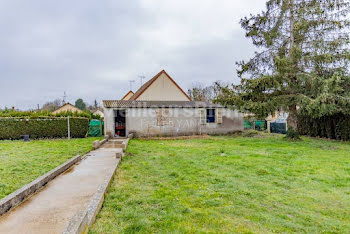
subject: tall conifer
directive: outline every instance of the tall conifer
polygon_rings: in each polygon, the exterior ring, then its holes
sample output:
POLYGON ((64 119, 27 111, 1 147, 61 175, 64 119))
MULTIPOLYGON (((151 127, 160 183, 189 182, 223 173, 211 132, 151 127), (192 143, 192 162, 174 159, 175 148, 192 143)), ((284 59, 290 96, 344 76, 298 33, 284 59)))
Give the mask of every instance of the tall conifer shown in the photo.
POLYGON ((339 113, 350 113, 350 89, 349 66, 350 57, 349 44, 349 23, 350 0, 269 0, 266 4, 266 10, 260 14, 241 19, 241 25, 246 31, 246 37, 251 38, 257 49, 254 57, 248 61, 242 61, 238 63, 238 74, 241 79, 241 84, 230 87, 222 87, 222 95, 216 100, 225 104, 233 104, 242 110, 254 113, 258 116, 264 117, 278 110, 283 109, 289 113, 287 123, 293 130, 297 131, 297 115, 300 111, 313 117, 317 117, 339 113))

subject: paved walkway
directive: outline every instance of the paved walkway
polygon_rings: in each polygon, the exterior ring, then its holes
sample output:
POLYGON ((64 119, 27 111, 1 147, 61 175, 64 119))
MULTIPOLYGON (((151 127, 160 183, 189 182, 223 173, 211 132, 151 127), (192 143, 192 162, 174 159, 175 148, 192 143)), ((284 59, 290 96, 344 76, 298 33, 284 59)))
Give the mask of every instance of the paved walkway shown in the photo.
POLYGON ((61 233, 68 223, 70 218, 78 212, 88 206, 89 202, 99 187, 106 177, 115 171, 120 159, 116 159, 116 153, 123 150, 119 148, 120 144, 112 141, 107 143, 100 148, 87 154, 85 159, 75 165, 46 185, 42 190, 8 213, 0 217, 0 233, 61 233))

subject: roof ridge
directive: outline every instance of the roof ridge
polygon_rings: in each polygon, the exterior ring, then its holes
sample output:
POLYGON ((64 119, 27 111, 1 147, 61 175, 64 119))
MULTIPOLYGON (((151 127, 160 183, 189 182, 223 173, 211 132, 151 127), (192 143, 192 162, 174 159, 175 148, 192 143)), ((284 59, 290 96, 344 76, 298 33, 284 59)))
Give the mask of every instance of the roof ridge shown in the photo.
POLYGON ((167 72, 163 69, 152 78, 149 80, 137 90, 134 94, 130 99, 131 100, 136 100, 142 93, 148 89, 151 84, 160 77, 160 75, 164 73, 177 88, 187 97, 189 101, 193 101, 191 99, 183 90, 170 76, 167 72))
POLYGON ((217 108, 223 108, 224 106, 217 104, 208 102, 198 101, 156 101, 134 100, 103 100, 103 106, 106 108, 160 108, 164 108, 168 107, 179 108, 187 108, 185 107, 193 108, 197 107, 198 108, 204 108, 208 107, 217 108))

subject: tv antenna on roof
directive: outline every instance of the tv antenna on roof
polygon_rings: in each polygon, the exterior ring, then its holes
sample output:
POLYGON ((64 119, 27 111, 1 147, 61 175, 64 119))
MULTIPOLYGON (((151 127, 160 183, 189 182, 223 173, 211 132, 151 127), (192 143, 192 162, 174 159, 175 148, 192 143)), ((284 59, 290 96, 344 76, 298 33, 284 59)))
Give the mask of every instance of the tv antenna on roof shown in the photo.
POLYGON ((141 87, 143 84, 143 79, 145 79, 145 76, 141 75, 143 76, 139 76, 141 83, 141 87))
POLYGON ((129 80, 130 86, 130 91, 132 91, 132 83, 136 82, 134 81, 136 80, 129 80))
POLYGON ((66 102, 66 97, 67 99, 66 91, 64 91, 64 94, 62 102, 64 105, 66 102))

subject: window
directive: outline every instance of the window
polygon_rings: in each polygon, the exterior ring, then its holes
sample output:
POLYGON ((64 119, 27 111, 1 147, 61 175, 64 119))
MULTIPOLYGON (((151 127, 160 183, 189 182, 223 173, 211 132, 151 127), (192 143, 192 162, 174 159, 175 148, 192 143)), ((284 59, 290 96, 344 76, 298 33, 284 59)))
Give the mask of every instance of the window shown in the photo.
POLYGON ((170 124, 169 113, 169 109, 158 109, 156 110, 157 122, 157 126, 165 126, 170 124))
POLYGON ((206 117, 207 121, 205 122, 210 123, 215 123, 215 111, 216 113, 215 109, 207 109, 207 113, 206 117))

